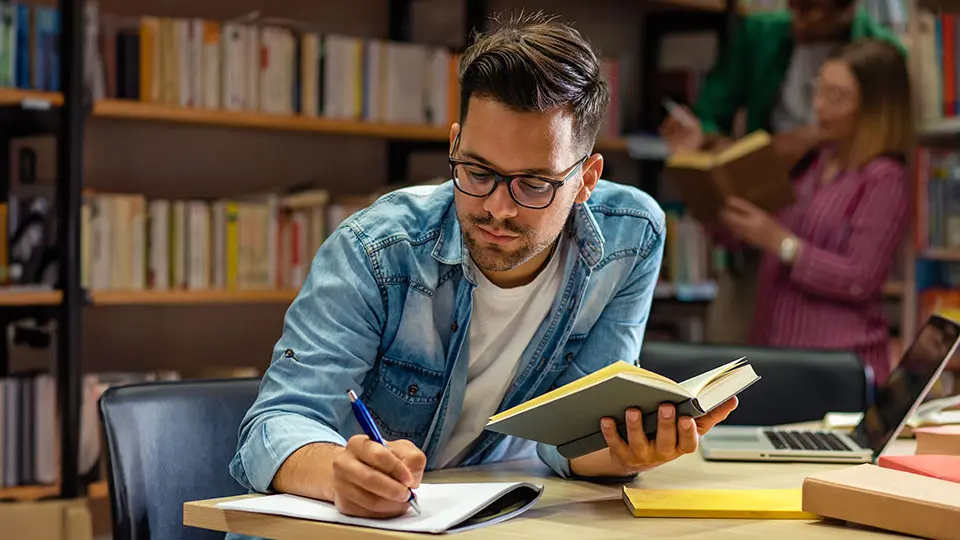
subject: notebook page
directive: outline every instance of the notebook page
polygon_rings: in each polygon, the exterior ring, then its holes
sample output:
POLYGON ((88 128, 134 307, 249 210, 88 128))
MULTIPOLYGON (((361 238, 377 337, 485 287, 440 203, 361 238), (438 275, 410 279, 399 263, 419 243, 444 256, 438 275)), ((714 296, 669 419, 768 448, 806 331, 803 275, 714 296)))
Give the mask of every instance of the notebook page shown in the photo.
MULTIPOLYGON (((334 523, 408 532, 443 533, 466 519, 509 490, 523 486, 542 492, 542 487, 521 483, 456 483, 452 484, 422 484, 416 491, 422 514, 418 515, 412 508, 404 515, 390 519, 367 519, 340 514, 332 503, 286 494, 268 495, 218 503, 216 508, 278 515, 334 523)), ((485 523, 491 525, 504 519, 496 519, 485 523)), ((529 508, 529 503, 522 510, 529 508)))

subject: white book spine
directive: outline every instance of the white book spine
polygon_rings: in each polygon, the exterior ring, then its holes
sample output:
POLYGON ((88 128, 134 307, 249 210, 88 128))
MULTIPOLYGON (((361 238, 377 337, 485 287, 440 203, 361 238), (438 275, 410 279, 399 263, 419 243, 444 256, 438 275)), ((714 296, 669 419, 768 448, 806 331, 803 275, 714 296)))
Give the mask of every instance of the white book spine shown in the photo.
POLYGON ((314 117, 318 115, 318 87, 319 79, 317 58, 319 53, 319 35, 315 33, 305 33, 302 37, 301 64, 300 68, 301 78, 301 112, 302 116, 314 117))
POLYGON ((222 37, 222 107, 227 110, 238 111, 244 109, 246 79, 245 60, 245 38, 242 26, 234 23, 228 23, 223 26, 222 37))
POLYGON ((149 203, 150 241, 149 270, 150 280, 150 288, 157 290, 168 290, 170 286, 170 253, 171 249, 170 238, 170 202, 166 200, 153 200, 149 203))

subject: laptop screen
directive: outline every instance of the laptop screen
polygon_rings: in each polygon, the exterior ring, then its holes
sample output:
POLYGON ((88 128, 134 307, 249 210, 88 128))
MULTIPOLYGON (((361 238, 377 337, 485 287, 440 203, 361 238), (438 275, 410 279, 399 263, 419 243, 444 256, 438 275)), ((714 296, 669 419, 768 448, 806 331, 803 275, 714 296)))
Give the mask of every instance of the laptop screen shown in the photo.
POLYGON ((876 457, 899 429, 907 417, 923 399, 954 351, 960 338, 960 325, 948 319, 935 315, 930 317, 919 331, 915 340, 904 353, 900 362, 891 372, 885 384, 877 389, 874 403, 867 409, 861 422, 855 429, 852 436, 862 448, 872 448, 876 457))

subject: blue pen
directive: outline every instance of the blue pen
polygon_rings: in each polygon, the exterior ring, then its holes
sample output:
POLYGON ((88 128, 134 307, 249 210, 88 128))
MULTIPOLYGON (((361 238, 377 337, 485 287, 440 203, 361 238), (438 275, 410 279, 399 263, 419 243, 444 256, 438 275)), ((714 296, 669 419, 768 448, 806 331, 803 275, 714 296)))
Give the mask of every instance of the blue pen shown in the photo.
MULTIPOLYGON (((348 394, 355 417, 366 435, 372 440, 385 446, 385 442, 379 431, 368 410, 353 390, 349 390, 348 394)), ((410 497, 408 501, 411 507, 419 514, 421 513, 419 505, 417 501, 415 493, 410 488, 410 497)))

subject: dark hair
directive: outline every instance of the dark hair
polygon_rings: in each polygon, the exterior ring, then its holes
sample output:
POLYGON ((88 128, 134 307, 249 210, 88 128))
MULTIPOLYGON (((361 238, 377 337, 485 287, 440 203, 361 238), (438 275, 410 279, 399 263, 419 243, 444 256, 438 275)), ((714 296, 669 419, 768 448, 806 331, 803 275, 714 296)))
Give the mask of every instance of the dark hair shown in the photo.
POLYGON ((578 145, 586 149, 592 148, 610 99, 608 83, 601 78, 600 63, 597 54, 579 32, 568 26, 538 12, 533 14, 514 17, 488 33, 475 35, 473 43, 465 50, 460 59, 458 76, 461 88, 460 107, 461 124, 466 121, 470 97, 474 96, 492 99, 517 112, 545 112, 560 108, 568 108, 574 116, 574 136, 578 145))
POLYGON ((828 60, 845 63, 856 80, 859 93, 859 107, 854 146, 854 160, 862 165, 874 158, 883 155, 909 155, 915 138, 915 128, 914 99, 911 88, 911 78, 903 52, 888 41, 864 37, 836 50, 828 60))

